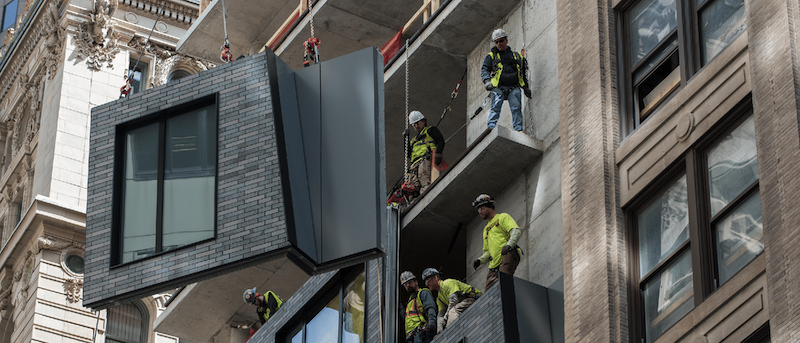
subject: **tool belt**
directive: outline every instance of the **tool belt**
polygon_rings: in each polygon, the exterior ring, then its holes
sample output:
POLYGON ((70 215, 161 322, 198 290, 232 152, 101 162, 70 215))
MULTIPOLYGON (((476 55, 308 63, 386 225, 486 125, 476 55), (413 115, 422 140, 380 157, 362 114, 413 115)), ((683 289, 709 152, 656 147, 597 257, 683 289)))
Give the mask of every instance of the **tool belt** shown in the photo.
POLYGON ((418 333, 422 332, 426 332, 428 331, 426 326, 418 326, 407 335, 406 334, 406 338, 405 338, 407 342, 412 343, 414 342, 414 336, 418 333))

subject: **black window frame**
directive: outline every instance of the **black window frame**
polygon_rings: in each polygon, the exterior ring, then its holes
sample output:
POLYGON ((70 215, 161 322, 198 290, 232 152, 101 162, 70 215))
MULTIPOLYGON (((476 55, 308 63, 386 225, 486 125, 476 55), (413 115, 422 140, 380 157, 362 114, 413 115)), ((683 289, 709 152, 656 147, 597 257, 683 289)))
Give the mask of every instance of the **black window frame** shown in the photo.
POLYGON ((707 0, 698 7, 697 2, 702 0, 676 0, 677 24, 676 28, 672 31, 635 65, 631 65, 631 44, 629 34, 630 27, 628 18, 632 9, 643 0, 628 0, 618 7, 615 13, 617 30, 619 74, 619 94, 621 117, 621 122, 623 137, 627 137, 642 125, 650 118, 700 71, 715 58, 719 56, 719 52, 704 65, 701 46, 700 27, 700 13, 705 9, 711 6, 716 0, 707 0), (678 66, 680 83, 665 96, 654 100, 652 107, 642 117, 641 112, 647 108, 639 109, 636 103, 636 85, 633 76, 636 72, 642 71, 641 84, 667 62, 672 55, 678 59, 678 66), (673 39, 673 35, 677 45, 660 59, 656 58, 659 52, 668 47, 673 39), (654 66, 650 68, 645 68, 646 62, 654 62, 654 66))
POLYGON ((219 170, 219 112, 219 94, 213 94, 208 96, 117 125, 115 135, 113 185, 112 218, 110 267, 115 268, 157 257, 166 253, 172 253, 208 241, 216 239, 218 227, 217 216, 214 216, 213 231, 212 237, 187 244, 174 249, 163 251, 163 233, 164 185, 166 170, 166 150, 164 145, 166 138, 166 121, 171 118, 179 116, 201 108, 213 107, 217 117, 214 137, 217 141, 214 161, 215 171, 213 210, 217 214, 218 198, 219 170), (159 123, 158 134, 159 138, 158 155, 157 180, 156 230, 155 235, 156 241, 154 254, 138 259, 122 263, 122 247, 123 241, 122 232, 123 228, 124 186, 126 133, 155 123, 159 123))
MULTIPOLYGON (((694 304, 687 314, 696 308, 722 286, 718 284, 719 268, 716 258, 715 223, 725 217, 756 192, 760 192, 760 176, 751 184, 712 217, 707 170, 706 153, 747 120, 754 116, 751 98, 748 96, 710 130, 671 165, 667 168, 625 207, 628 245, 630 248, 628 253, 629 291, 631 343, 647 342, 643 287, 647 282, 660 275, 684 253, 689 252, 691 259, 694 304), (638 215, 685 175, 686 178, 689 225, 689 238, 676 249, 644 275, 641 275, 639 261, 640 257, 638 215)), ((752 263, 759 255, 763 254, 763 250, 747 263, 752 263)))
MULTIPOLYGON (((337 342, 341 343, 343 339, 342 333, 343 329, 344 304, 347 286, 354 281, 363 273, 366 284, 369 277, 366 264, 360 264, 355 266, 341 270, 307 302, 303 309, 299 310, 292 319, 286 322, 276 335, 276 342, 291 342, 293 335, 298 333, 300 328, 303 332, 302 342, 306 342, 307 325, 313 319, 324 309, 331 300, 338 296, 339 300, 338 322, 337 333, 338 331, 337 342)), ((368 287, 365 284, 364 311, 363 334, 365 343, 367 342, 368 332, 368 323, 370 319, 367 314, 369 304, 366 296, 368 287)))

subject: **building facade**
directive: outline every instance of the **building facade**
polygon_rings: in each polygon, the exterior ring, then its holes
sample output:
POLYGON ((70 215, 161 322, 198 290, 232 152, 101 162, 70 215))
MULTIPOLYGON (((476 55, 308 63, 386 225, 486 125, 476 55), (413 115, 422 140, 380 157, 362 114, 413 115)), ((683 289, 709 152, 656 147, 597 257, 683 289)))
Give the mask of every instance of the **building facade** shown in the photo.
POLYGON ((798 234, 789 220, 797 213, 793 196, 795 172, 786 167, 795 163, 798 141, 797 62, 795 27, 797 3, 776 1, 645 1, 557 2, 559 79, 564 248, 565 334, 570 342, 792 342, 797 340, 797 300, 793 294, 798 285, 793 265, 798 256, 792 245, 798 234))
POLYGON ((12 0, 3 2, 3 45, 0 56, 0 142, 2 146, 0 220, 2 229, 0 257, 0 342, 176 342, 178 338, 153 332, 153 321, 165 308, 170 292, 156 294, 100 312, 83 306, 84 253, 88 166, 89 116, 92 107, 118 98, 128 72, 141 60, 134 74, 135 92, 161 84, 184 75, 207 69, 214 65, 175 53, 174 46, 199 14, 199 4, 188 1, 168 1, 146 49, 143 45, 158 16, 157 9, 165 3, 154 1, 86 1, 12 0))

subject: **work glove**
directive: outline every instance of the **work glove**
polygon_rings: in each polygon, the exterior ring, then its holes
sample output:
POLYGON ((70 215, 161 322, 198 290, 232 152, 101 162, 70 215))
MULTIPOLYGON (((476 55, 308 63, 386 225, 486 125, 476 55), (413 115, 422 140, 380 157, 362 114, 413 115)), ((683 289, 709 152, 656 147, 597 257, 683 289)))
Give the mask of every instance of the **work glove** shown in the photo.
POLYGON ((501 255, 504 255, 508 253, 513 249, 512 247, 508 245, 504 245, 502 248, 501 253, 501 255))
POLYGON ((491 91, 494 87, 491 82, 486 82, 485 84, 485 88, 487 91, 491 91))
POLYGON ((409 135, 409 130, 407 127, 403 132, 403 137, 408 137, 409 135))
POLYGON ((436 321, 430 320, 432 321, 429 321, 426 328, 429 333, 429 337, 433 337, 437 332, 437 325, 436 321))
POLYGON ((480 259, 476 259, 473 263, 473 267, 476 271, 478 268, 481 264, 481 263, 480 259))
POLYGON ((524 87, 526 88, 523 88, 524 93, 527 98, 531 99, 532 97, 532 92, 529 87, 524 87))
POLYGON ((479 299, 481 295, 479 294, 474 294, 473 297, 473 299, 477 300, 479 299))
POLYGON ((435 164, 437 165, 441 164, 442 158, 442 154, 437 152, 434 157, 435 164))

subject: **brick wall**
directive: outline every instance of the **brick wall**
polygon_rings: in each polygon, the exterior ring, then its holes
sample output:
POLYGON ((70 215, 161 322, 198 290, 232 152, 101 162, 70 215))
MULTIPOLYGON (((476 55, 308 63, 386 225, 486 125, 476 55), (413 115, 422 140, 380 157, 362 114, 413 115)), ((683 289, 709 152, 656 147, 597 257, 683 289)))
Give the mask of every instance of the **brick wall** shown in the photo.
POLYGON ((614 156, 619 139, 619 127, 617 104, 615 27, 611 1, 557 0, 559 98, 561 150, 564 282, 565 306, 565 336, 567 342, 628 342, 627 326, 626 247, 618 196, 619 179, 614 156))
POLYGON ((197 276, 201 271, 230 270, 221 267, 242 261, 259 259, 288 249, 277 148, 269 88, 266 55, 261 53, 116 101, 96 107, 92 110, 92 124, 90 145, 86 241, 86 266, 84 296, 84 305, 92 307, 108 307, 110 298, 124 294, 123 299, 157 292, 172 286, 171 280, 181 277, 184 284, 210 275, 197 276), (217 230, 216 239, 110 269, 115 131, 116 125, 149 115, 214 94, 218 95, 217 230))
POLYGON ((505 341, 504 334, 504 321, 502 312, 501 288, 499 282, 482 296, 471 306, 463 312, 461 316, 444 330, 436 336, 432 343, 457 342, 465 338, 464 342, 475 343, 496 343, 505 341))
POLYGON ((796 228, 800 218, 800 181, 797 170, 799 164, 800 132, 798 128, 798 107, 800 100, 800 88, 797 47, 797 36, 796 23, 799 18, 797 1, 776 1, 750 0, 746 3, 748 39, 752 72, 752 93, 758 154, 758 160, 766 266, 768 301, 772 342, 800 342, 800 265, 800 231, 796 228))

